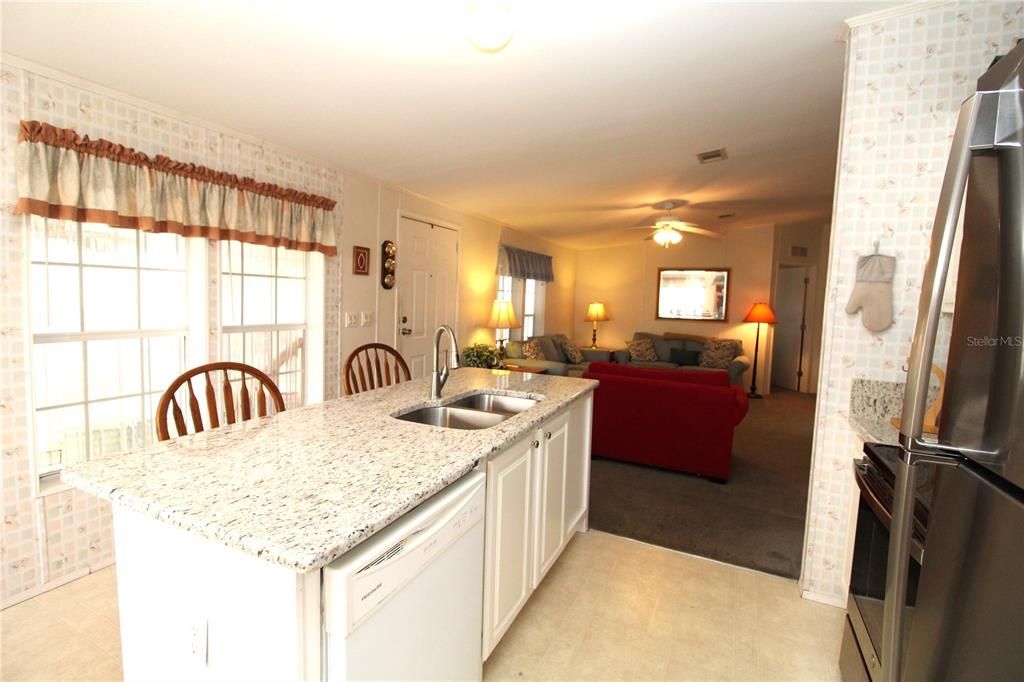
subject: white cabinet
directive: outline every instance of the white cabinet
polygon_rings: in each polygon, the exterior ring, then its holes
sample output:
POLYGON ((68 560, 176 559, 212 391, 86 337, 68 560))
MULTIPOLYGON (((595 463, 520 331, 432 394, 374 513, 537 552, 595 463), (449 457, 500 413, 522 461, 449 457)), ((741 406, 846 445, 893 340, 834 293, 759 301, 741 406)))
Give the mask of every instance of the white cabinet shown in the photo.
POLYGON ((533 579, 533 588, 537 587, 557 558, 564 544, 567 533, 565 526, 566 474, 569 416, 565 413, 550 420, 542 427, 538 438, 539 446, 535 451, 536 472, 535 477, 535 543, 533 579))
POLYGON ((487 462, 487 497, 485 541, 483 657, 487 658, 554 563, 576 530, 586 530, 589 488, 591 401, 589 397, 544 422, 537 430, 487 462))
POLYGON ((485 568, 483 653, 485 658, 498 642, 528 599, 532 591, 532 526, 531 499, 534 446, 533 437, 528 437, 514 445, 500 455, 489 460, 486 465, 487 489, 485 527, 485 568))

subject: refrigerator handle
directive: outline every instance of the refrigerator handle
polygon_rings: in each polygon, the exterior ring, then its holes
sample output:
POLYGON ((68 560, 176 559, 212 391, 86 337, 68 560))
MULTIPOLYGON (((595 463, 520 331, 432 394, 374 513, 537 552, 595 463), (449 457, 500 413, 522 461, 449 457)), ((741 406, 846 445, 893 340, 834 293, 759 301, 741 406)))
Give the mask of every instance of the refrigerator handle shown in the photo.
POLYGON ((984 93, 977 93, 961 104, 951 150, 941 188, 932 234, 929 256, 924 272, 914 336, 909 363, 900 427, 900 444, 910 450, 920 440, 926 406, 937 331, 946 279, 953 250, 955 233, 965 193, 972 153, 972 143, 979 112, 985 99, 984 93))

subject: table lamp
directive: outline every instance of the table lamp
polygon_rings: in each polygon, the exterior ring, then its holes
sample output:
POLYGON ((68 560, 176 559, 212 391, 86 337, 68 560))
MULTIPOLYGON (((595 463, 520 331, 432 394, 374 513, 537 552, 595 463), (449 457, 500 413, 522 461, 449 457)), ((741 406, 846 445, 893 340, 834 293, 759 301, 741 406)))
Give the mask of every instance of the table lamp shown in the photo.
MULTIPOLYGON (((512 302, 508 300, 496 299, 493 303, 490 318, 487 326, 499 330, 505 329, 507 330, 519 328, 523 325, 516 318, 512 302)), ((497 342, 499 354, 499 364, 503 367, 505 356, 505 339, 498 339, 497 342)))
POLYGON ((589 304, 587 313, 584 319, 586 321, 591 321, 593 324, 592 343, 591 348, 597 348, 597 322, 610 320, 607 314, 603 303, 595 302, 589 304))
POLYGON ((754 399, 760 399, 764 397, 757 392, 756 382, 759 348, 759 339, 760 327, 762 323, 773 324, 777 321, 774 312, 768 304, 764 302, 756 302, 752 307, 742 322, 757 323, 757 330, 755 338, 755 348, 753 361, 751 385, 748 397, 754 399))

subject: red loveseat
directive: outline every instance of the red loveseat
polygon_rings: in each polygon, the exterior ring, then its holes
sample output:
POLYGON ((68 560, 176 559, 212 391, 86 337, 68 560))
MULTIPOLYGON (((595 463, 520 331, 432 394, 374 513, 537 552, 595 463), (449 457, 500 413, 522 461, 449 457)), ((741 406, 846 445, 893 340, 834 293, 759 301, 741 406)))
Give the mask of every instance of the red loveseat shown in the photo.
POLYGON ((747 413, 748 399, 741 386, 729 385, 728 373, 637 368, 594 362, 583 376, 600 381, 594 397, 592 455, 696 474, 725 482, 730 476, 733 431, 747 413))

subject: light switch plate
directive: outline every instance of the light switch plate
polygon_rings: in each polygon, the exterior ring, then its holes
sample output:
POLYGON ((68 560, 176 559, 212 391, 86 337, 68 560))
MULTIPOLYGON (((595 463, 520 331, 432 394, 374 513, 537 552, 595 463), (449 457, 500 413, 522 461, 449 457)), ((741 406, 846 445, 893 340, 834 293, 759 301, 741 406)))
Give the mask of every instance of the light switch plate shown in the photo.
POLYGON ((345 315, 345 327, 350 328, 358 326, 358 317, 356 313, 346 312, 345 315))
POLYGON ((373 321, 373 313, 369 311, 362 311, 360 314, 360 325, 364 327, 369 326, 373 321))

